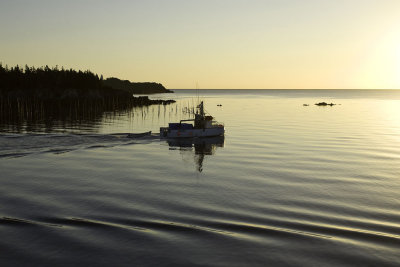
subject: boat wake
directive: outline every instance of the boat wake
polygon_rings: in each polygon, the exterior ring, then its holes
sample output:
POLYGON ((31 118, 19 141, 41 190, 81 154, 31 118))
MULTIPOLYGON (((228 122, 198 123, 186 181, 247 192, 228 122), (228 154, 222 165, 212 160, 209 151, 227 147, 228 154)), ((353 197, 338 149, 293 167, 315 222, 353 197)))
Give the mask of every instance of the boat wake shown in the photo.
POLYGON ((136 134, 128 133, 106 134, 0 134, 0 158, 14 158, 28 156, 28 155, 45 153, 60 154, 82 149, 88 149, 109 148, 124 145, 129 145, 159 141, 159 134, 151 134, 151 132, 144 133, 136 134))

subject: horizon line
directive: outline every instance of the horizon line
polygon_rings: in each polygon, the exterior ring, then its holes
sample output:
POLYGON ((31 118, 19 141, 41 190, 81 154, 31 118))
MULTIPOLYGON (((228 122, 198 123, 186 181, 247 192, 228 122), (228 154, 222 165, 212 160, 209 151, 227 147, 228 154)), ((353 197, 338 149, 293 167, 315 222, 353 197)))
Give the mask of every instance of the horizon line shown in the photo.
POLYGON ((226 88, 222 89, 210 88, 204 88, 200 89, 192 88, 187 88, 185 89, 182 88, 178 89, 167 89, 170 90, 400 90, 400 88, 352 88, 248 88, 244 89, 232 88, 233 89, 226 88))

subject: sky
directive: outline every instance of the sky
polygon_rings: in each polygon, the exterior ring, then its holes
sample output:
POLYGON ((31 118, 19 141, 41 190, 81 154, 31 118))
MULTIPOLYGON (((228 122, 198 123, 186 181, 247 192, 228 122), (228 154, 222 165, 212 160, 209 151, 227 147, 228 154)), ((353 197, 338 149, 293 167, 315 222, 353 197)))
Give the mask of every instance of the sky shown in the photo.
POLYGON ((92 71, 107 77, 116 77, 137 82, 151 81, 161 83, 169 89, 192 89, 197 87, 201 89, 400 89, 400 0, 112 0, 24 0, 0 0, 0 62, 4 65, 55 66, 92 71))

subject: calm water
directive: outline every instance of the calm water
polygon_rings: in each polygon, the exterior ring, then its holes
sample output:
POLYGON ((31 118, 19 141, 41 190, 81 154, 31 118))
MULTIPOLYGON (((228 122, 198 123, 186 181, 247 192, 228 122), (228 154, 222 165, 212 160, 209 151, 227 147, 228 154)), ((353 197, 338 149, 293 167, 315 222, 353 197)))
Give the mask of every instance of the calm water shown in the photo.
POLYGON ((264 266, 268 265, 299 266, 397 266, 400 258, 400 91, 277 90, 252 91, 200 91, 198 96, 205 101, 206 110, 226 125, 226 138, 176 142, 161 140, 156 136, 159 127, 189 116, 181 111, 197 102, 197 92, 181 90, 175 94, 155 97, 174 98, 179 102, 170 106, 152 106, 127 112, 109 113, 90 121, 58 121, 54 119, 51 124, 38 122, 33 126, 20 121, 18 125, 1 125, 0 144, 0 266, 58 266, 65 265, 118 266, 182 266, 264 266), (127 138, 125 133, 151 131, 153 135, 140 138, 127 138), (332 107, 319 107, 312 104, 322 101, 340 104, 332 107))

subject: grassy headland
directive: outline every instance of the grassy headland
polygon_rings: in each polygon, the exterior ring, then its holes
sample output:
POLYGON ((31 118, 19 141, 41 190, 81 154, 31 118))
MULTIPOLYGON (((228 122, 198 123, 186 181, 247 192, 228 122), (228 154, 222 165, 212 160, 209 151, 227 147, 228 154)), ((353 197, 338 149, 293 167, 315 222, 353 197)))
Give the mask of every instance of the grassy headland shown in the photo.
POLYGON ((132 94, 142 94, 163 93, 172 92, 159 83, 132 83, 129 81, 123 81, 116 78, 111 78, 104 80, 102 74, 100 77, 88 70, 86 71, 60 68, 56 67, 50 69, 48 66, 37 68, 26 66, 24 69, 17 66, 9 68, 3 67, 0 63, 0 96, 12 99, 17 98, 34 98, 48 100, 72 99, 77 98, 102 99, 120 97, 132 97, 132 94))
POLYGON ((113 78, 107 78, 107 79, 103 81, 103 85, 116 89, 127 91, 131 93, 132 94, 139 94, 160 93, 173 93, 173 91, 169 90, 166 89, 163 85, 159 83, 149 82, 137 83, 131 82, 128 80, 121 80, 117 78, 111 77, 113 78))
POLYGON ((74 70, 55 67, 51 68, 47 66, 38 68, 26 66, 24 69, 17 66, 9 68, 0 64, 0 122, 8 122, 24 120, 40 120, 44 117, 61 119, 65 118, 76 119, 93 115, 100 116, 103 112, 122 111, 138 106, 146 106, 155 104, 166 105, 175 102, 174 100, 151 100, 147 96, 135 97, 132 94, 146 94, 171 92, 158 83, 133 83, 113 78, 105 80, 100 76, 89 71, 74 70))

